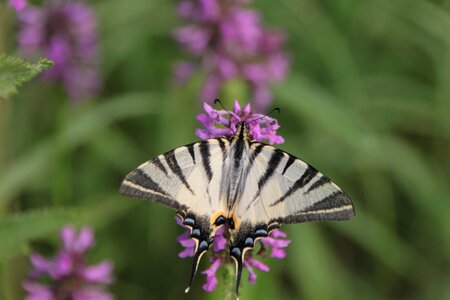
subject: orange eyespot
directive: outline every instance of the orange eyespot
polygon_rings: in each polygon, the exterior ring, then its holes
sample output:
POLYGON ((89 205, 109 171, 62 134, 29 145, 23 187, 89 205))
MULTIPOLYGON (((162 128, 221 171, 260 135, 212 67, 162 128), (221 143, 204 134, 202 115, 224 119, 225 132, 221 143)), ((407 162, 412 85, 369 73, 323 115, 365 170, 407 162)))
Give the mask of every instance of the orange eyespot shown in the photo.
POLYGON ((231 214, 229 216, 229 220, 231 220, 232 221, 234 226, 233 226, 234 228, 232 229, 238 229, 240 225, 240 223, 241 223, 239 218, 235 215, 234 214, 232 211, 231 214))
POLYGON ((210 225, 214 225, 218 226, 226 223, 226 212, 220 211, 212 215, 210 219, 210 225), (222 222, 220 221, 221 217, 223 218, 224 222, 222 222))
POLYGON ((210 224, 211 226, 215 226, 217 227, 222 225, 226 225, 231 229, 237 229, 240 225, 240 219, 238 218, 232 213, 226 217, 227 213, 223 211, 220 211, 213 214, 210 219, 210 224))

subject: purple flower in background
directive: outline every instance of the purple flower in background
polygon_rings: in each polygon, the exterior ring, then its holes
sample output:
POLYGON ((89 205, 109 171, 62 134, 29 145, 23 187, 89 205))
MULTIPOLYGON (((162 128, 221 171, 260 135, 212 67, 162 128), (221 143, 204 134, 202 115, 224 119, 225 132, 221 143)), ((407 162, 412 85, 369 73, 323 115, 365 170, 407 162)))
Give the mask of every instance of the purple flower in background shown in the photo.
POLYGON ((178 5, 178 14, 189 23, 179 28, 174 31, 174 37, 187 53, 197 58, 199 66, 204 70, 206 77, 202 90, 202 101, 217 98, 221 87, 228 81, 232 79, 241 79, 248 83, 254 100, 253 105, 259 110, 263 111, 269 106, 272 100, 272 95, 270 91, 271 82, 282 80, 290 68, 288 58, 282 47, 285 39, 281 32, 267 29, 263 26, 261 16, 255 11, 242 6, 249 1, 241 0, 181 0, 178 5))
POLYGON ((20 24, 19 42, 21 50, 25 56, 44 56, 55 62, 54 66, 42 75, 49 81, 57 81, 62 83, 71 99, 76 100, 87 98, 100 90, 101 82, 98 70, 96 20, 92 10, 85 4, 81 2, 69 1, 47 0, 42 7, 29 6, 18 13, 20 24))
POLYGON ((9 0, 9 6, 16 10, 16 11, 20 11, 24 9, 27 5, 27 1, 25 0, 9 0))
POLYGON ((260 114, 252 113, 250 104, 248 104, 242 109, 237 100, 234 101, 233 111, 217 110, 212 107, 208 104, 204 102, 204 109, 206 113, 202 113, 197 116, 197 120, 201 122, 205 128, 196 130, 196 134, 202 139, 216 138, 222 136, 231 136, 236 130, 237 123, 244 121, 249 125, 250 133, 250 137, 255 140, 260 142, 264 140, 267 140, 269 144, 280 144, 284 142, 284 138, 276 134, 276 132, 280 127, 276 119, 260 114))
POLYGON ((65 226, 60 233, 60 238, 63 242, 63 248, 52 258, 45 258, 39 254, 30 254, 30 260, 33 268, 30 273, 28 279, 23 283, 23 287, 27 293, 25 300, 63 300, 67 299, 82 300, 111 300, 115 298, 103 289, 113 281, 112 276, 113 264, 107 261, 94 265, 87 265, 85 261, 85 251, 94 246, 94 237, 91 229, 85 227, 78 232, 71 226, 65 226))
MULTIPOLYGON (((248 280, 251 284, 255 284, 257 275, 254 270, 255 269, 265 272, 269 272, 269 267, 265 264, 257 259, 255 257, 265 257, 267 250, 271 251, 271 257, 281 259, 286 256, 285 248, 289 245, 290 241, 286 239, 287 235, 283 231, 276 229, 269 234, 269 236, 260 240, 261 248, 256 253, 254 252, 246 256, 244 262, 244 266, 247 270, 249 274, 248 280)), ((228 234, 227 229, 224 224, 215 233, 213 245, 213 252, 209 260, 211 266, 201 273, 206 276, 205 284, 202 286, 205 291, 211 292, 216 288, 218 281, 216 274, 222 264, 229 262, 226 246, 228 241, 228 234)), ((184 228, 186 228, 185 232, 177 238, 179 242, 185 249, 179 253, 179 257, 184 258, 194 256, 195 241, 190 237, 191 231, 184 226, 181 220, 177 217, 177 223, 184 228), (187 244, 186 241, 192 241, 192 244, 187 244)))

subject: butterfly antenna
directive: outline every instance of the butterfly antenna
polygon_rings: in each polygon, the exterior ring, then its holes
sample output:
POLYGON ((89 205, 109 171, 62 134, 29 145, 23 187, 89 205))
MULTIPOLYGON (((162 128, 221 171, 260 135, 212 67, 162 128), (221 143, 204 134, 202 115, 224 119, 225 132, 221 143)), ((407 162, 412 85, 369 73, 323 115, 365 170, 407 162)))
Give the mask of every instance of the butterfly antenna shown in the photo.
POLYGON ((224 110, 228 111, 224 106, 220 99, 216 98, 214 101, 214 105, 215 105, 219 104, 224 110))
POLYGON ((251 121, 252 122, 258 121, 264 118, 268 117, 275 112, 278 114, 282 113, 281 112, 280 108, 276 107, 277 108, 274 108, 268 113, 267 114, 260 117, 256 119, 251 121))
POLYGON ((214 101, 214 105, 215 105, 219 104, 223 110, 225 110, 229 115, 230 122, 229 125, 231 130, 233 131, 233 129, 231 127, 231 119, 233 115, 233 114, 230 110, 226 109, 220 99, 216 98, 214 101))

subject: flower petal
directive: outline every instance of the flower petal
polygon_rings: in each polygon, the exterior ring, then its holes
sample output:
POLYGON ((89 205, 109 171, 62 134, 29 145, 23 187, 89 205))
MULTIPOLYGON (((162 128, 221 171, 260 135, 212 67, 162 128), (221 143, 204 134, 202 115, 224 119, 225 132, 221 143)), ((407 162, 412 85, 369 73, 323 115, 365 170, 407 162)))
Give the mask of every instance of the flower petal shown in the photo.
POLYGON ((279 229, 275 229, 271 231, 270 236, 274 238, 287 238, 287 234, 281 230, 279 229))
POLYGON ((249 264, 247 260, 244 261, 244 266, 247 270, 249 274, 249 279, 248 277, 249 282, 253 285, 257 282, 256 281, 257 276, 250 264, 249 264))
POLYGON ((94 238, 93 233, 91 228, 87 227, 80 229, 78 236, 75 240, 73 246, 73 250, 79 253, 81 253, 90 248, 94 245, 94 238))
POLYGON ((219 252, 220 251, 225 250, 227 242, 228 242, 226 238, 225 237, 225 230, 226 230, 225 226, 221 226, 216 232, 215 234, 213 251, 215 252, 219 252))
POLYGON ((29 281, 25 281, 22 285, 22 287, 26 290, 27 294, 24 299, 25 300, 55 300, 57 299, 55 295, 53 294, 52 289, 48 286, 29 281))
POLYGON ((33 267, 32 277, 40 276, 44 273, 50 274, 53 270, 54 264, 52 261, 47 259, 36 253, 34 253, 30 255, 30 261, 33 267))
POLYGON ((85 268, 81 270, 80 275, 82 278, 88 282, 95 283, 102 283, 109 284, 113 281, 112 278, 113 264, 108 261, 104 261, 96 265, 85 267, 85 268))
POLYGON ((55 279, 59 279, 68 275, 72 273, 74 269, 75 257, 73 253, 65 250, 61 250, 57 255, 55 259, 54 267, 52 270, 51 276, 55 279))
POLYGON ((9 0, 9 6, 13 8, 17 11, 22 11, 27 5, 27 1, 25 0, 9 0))
POLYGON ((71 250, 73 249, 73 245, 75 241, 75 237, 76 233, 74 227, 71 225, 66 225, 60 232, 60 239, 63 241, 65 250, 66 249, 71 250))
POLYGON ((86 288, 78 290, 74 290, 72 294, 72 299, 75 300, 113 300, 114 296, 100 288, 96 288, 90 287, 91 288, 86 288))
POLYGON ((262 262, 257 260, 252 257, 249 257, 246 259, 249 264, 259 270, 265 272, 269 272, 270 268, 265 264, 262 262))
POLYGON ((268 272, 269 271, 269 267, 263 263, 249 256, 250 257, 246 257, 244 261, 244 265, 247 270, 249 274, 249 281, 253 286, 256 282, 256 278, 257 276, 252 267, 256 267, 255 268, 264 272, 268 272))
MULTIPOLYGON (((182 258, 190 257, 194 256, 195 245, 196 245, 195 241, 191 238, 189 229, 185 231, 185 232, 176 238, 176 239, 185 249, 178 254, 179 257, 182 258)), ((179 222, 178 219, 177 217, 177 222, 179 222)), ((185 227, 184 225, 181 226, 185 227)))
POLYGON ((202 113, 197 116, 197 120, 201 122, 205 128, 196 130, 196 135, 203 139, 215 138, 223 136, 230 136, 236 131, 236 127, 239 122, 246 122, 249 126, 249 134, 254 140, 259 141, 268 140, 270 144, 280 143, 284 142, 284 139, 276 134, 276 130, 280 127, 275 119, 269 117, 264 115, 252 113, 250 104, 246 104, 242 110, 239 101, 235 100, 233 106, 233 112, 229 112, 222 110, 216 110, 208 104, 204 102, 204 109, 206 113, 202 113))
POLYGON ((216 273, 220 266, 221 266, 222 262, 220 258, 214 258, 210 267, 204 271, 203 270, 202 274, 206 275, 206 282, 202 287, 205 291, 210 292, 212 292, 216 287, 218 283, 218 280, 216 276, 216 273))

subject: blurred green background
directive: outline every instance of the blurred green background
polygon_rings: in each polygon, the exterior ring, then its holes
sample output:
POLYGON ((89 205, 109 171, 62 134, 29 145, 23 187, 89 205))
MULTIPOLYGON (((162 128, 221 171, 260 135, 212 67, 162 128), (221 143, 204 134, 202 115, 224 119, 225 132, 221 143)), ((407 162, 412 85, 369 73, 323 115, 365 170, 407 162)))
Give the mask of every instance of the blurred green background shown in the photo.
MULTIPOLYGON (((244 273, 240 299, 450 299, 450 80, 450 1, 400 0, 290 0, 268 1, 254 0, 251 5, 260 11, 266 25, 283 29, 288 39, 287 48, 292 57, 291 73, 286 81, 275 87, 275 105, 281 108, 279 133, 287 140, 280 148, 300 157, 328 175, 345 190, 354 201, 357 216, 353 221, 306 224, 283 226, 292 241, 285 260, 266 259, 271 269, 269 273, 259 272, 256 286, 250 286, 244 273)), ((180 23, 174 1, 154 0, 104 0, 91 3, 98 17, 104 86, 101 96, 83 104, 71 104, 61 89, 35 80, 25 85, 16 96, 0 103, 0 299, 22 299, 20 284, 29 269, 27 255, 36 249, 51 254, 58 244, 57 233, 62 224, 92 225, 96 231, 97 245, 90 253, 89 262, 96 262, 108 257, 115 262, 116 281, 111 289, 118 299, 222 299, 220 289, 210 295, 202 291, 203 275, 198 276, 190 293, 184 294, 192 262, 176 257, 181 248, 174 239, 183 231, 174 221, 174 212, 156 204, 121 197, 117 192, 122 178, 140 163, 170 149, 198 140, 193 131, 200 125, 194 118, 202 110, 198 95, 202 80, 198 75, 185 86, 174 85, 171 76, 173 60, 183 57, 170 32, 180 23)), ((17 55, 15 37, 17 27, 14 12, 3 10, 0 14, 0 51, 17 55)), ((237 83, 229 85, 221 97, 229 105, 234 98, 248 102, 237 83)))

